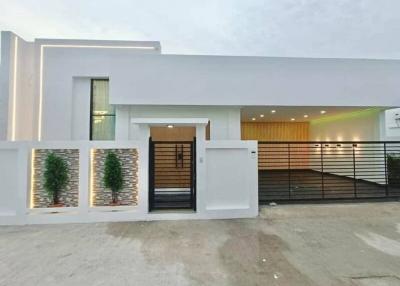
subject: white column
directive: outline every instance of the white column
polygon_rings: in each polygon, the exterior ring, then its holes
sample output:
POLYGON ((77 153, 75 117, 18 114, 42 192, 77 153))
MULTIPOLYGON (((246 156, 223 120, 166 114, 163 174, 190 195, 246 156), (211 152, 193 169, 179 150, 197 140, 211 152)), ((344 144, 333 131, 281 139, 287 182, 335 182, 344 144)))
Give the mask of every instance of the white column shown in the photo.
POLYGON ((204 213, 206 210, 206 165, 205 142, 205 130, 206 128, 204 124, 197 124, 196 127, 196 173, 197 185, 196 189, 197 209, 197 213, 204 213))
POLYGON ((129 106, 117 106, 116 109, 116 119, 115 140, 129 140, 130 127, 129 116, 129 106))
POLYGON ((78 201, 79 207, 79 212, 81 216, 86 218, 88 214, 89 209, 90 205, 89 206, 90 196, 90 189, 91 171, 92 173, 91 166, 90 161, 91 163, 90 153, 91 147, 87 144, 83 144, 79 149, 79 197, 78 201))
POLYGON ((149 209, 148 202, 149 184, 148 186, 149 162, 149 146, 148 141, 142 140, 141 141, 138 152, 139 157, 138 161, 139 167, 139 171, 138 178, 139 182, 138 199, 138 208, 140 214, 147 214, 149 209))
POLYGON ((31 159, 30 148, 25 144, 18 146, 18 153, 17 157, 18 163, 18 171, 17 176, 18 180, 17 187, 18 192, 17 197, 16 214, 17 218, 16 223, 19 224, 26 224, 26 215, 27 217, 30 201, 30 171, 31 173, 30 166, 31 159))

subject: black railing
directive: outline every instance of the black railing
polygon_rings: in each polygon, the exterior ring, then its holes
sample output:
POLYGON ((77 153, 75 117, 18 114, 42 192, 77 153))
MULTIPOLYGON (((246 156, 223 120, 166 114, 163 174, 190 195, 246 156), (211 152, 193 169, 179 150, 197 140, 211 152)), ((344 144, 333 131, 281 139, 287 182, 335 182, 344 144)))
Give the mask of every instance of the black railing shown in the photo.
POLYGON ((360 142, 348 141, 344 142, 338 141, 328 142, 259 142, 258 146, 259 190, 259 198, 260 202, 303 200, 371 199, 386 198, 400 198, 400 142, 389 141, 385 142, 365 141, 360 142))

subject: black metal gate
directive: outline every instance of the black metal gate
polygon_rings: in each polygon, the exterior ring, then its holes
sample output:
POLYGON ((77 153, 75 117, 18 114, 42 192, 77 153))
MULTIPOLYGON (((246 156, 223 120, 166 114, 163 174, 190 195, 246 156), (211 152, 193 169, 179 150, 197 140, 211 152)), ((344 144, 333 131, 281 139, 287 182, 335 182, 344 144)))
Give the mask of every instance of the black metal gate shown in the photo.
POLYGON ((400 142, 389 141, 385 142, 348 142, 332 142, 259 142, 258 146, 259 192, 259 203, 266 203, 274 201, 348 200, 373 199, 400 199, 400 142))
POLYGON ((195 144, 196 140, 190 141, 153 141, 150 137, 149 144, 149 211, 168 209, 187 209, 196 210, 196 149, 195 144))

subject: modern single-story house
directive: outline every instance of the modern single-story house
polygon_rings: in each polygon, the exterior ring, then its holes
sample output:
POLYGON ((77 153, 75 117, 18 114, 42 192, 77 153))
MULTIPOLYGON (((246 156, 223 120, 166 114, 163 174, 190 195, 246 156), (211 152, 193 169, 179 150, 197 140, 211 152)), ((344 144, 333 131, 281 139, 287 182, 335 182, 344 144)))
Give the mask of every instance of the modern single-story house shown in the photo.
POLYGON ((13 224, 195 218, 228 218, 257 216, 259 204, 275 202, 319 201, 373 199, 395 199, 400 197, 400 90, 400 60, 250 57, 244 56, 162 55, 160 42, 37 39, 30 43, 11 32, 1 32, 0 130, 0 224, 13 224), (49 154, 54 154, 68 166, 68 183, 59 192, 60 204, 54 205, 45 182, 49 154), (122 169, 123 186, 114 192, 105 183, 105 166, 109 153, 115 154, 122 169), (116 192, 117 202, 111 200, 116 192))

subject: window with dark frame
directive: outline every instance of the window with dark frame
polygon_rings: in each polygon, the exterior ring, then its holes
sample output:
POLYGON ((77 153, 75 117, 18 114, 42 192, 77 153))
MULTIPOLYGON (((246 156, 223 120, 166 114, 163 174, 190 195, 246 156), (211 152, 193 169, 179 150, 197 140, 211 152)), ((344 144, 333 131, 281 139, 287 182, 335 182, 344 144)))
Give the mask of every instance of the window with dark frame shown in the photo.
POLYGON ((90 140, 115 140, 115 106, 109 104, 109 79, 91 79, 91 94, 90 117, 90 140))

